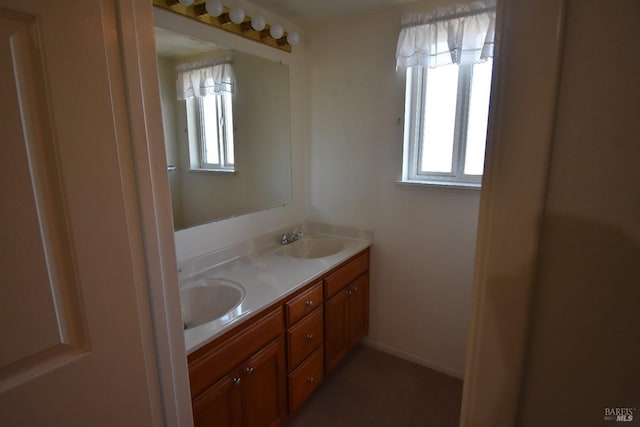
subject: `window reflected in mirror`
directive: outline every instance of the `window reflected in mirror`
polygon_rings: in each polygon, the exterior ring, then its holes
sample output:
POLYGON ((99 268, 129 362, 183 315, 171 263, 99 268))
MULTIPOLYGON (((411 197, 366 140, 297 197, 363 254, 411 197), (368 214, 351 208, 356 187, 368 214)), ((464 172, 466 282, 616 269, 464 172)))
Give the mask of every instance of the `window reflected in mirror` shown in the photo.
POLYGON ((236 50, 226 49, 211 42, 197 39, 188 35, 156 27, 156 42, 163 126, 171 192, 174 227, 176 231, 226 218, 286 205, 291 201, 291 179, 289 71, 287 65, 236 50))

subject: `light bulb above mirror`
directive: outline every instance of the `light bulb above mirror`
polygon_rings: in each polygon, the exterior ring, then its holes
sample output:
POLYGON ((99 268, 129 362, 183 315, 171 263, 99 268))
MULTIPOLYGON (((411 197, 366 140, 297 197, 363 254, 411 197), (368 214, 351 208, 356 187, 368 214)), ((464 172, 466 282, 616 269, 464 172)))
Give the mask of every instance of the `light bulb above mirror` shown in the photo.
POLYGON ((284 30, 282 26, 278 24, 275 24, 270 27, 269 32, 269 33, 272 38, 277 40, 281 38, 284 34, 284 30))
POLYGON ((299 34, 296 32, 289 32, 287 35, 287 42, 292 46, 296 46, 299 42, 299 34))
POLYGON ((266 21, 264 17, 257 15, 259 16, 254 16, 251 20, 251 26, 253 30, 258 31, 263 31, 266 26, 266 21))
POLYGON ((224 11, 224 7, 222 1, 218 0, 207 0, 205 4, 205 8, 207 13, 213 17, 217 17, 221 15, 224 11))
POLYGON ((245 14, 244 10, 240 7, 236 6, 230 8, 229 15, 229 17, 233 23, 237 24, 241 24, 244 20, 245 18, 245 14))

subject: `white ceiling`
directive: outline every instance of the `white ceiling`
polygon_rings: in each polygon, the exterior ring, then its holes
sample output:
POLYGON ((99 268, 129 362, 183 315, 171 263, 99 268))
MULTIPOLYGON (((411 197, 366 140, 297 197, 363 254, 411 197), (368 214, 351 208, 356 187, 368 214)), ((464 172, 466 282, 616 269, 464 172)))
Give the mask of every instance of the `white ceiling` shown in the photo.
POLYGON ((305 25, 323 23, 349 16, 355 16, 385 9, 397 5, 417 2, 419 0, 301 0, 248 0, 252 3, 291 21, 304 26, 305 25))

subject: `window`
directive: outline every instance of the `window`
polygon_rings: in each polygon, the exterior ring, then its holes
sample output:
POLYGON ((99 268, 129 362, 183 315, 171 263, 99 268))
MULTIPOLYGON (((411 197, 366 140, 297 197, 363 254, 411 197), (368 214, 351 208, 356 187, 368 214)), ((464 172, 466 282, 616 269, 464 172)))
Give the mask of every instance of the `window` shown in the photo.
POLYGON ((396 56, 398 69, 406 69, 405 132, 402 181, 411 182, 479 187, 483 172, 492 69, 495 28, 495 6, 490 3, 474 2, 437 9, 431 14, 414 13, 403 16, 396 56))
POLYGON ((403 176, 406 181, 419 181, 451 183, 480 183, 483 171, 492 66, 492 59, 482 63, 460 65, 452 64, 431 68, 416 65, 407 69, 405 136, 405 155, 403 176))
POLYGON ((194 170, 235 172, 233 115, 232 100, 235 87, 235 74, 229 57, 225 56, 207 58, 193 63, 180 64, 175 68, 178 73, 177 80, 177 100, 186 100, 186 113, 189 147, 190 168, 194 170))
POLYGON ((198 169, 209 170, 234 171, 234 150, 232 104, 232 93, 224 92, 220 94, 189 98, 188 102, 193 105, 190 107, 194 110, 194 114, 188 114, 187 117, 197 121, 196 126, 188 125, 190 140, 195 140, 197 144, 189 144, 196 146, 195 155, 196 159, 192 159, 192 169, 195 163, 198 169))

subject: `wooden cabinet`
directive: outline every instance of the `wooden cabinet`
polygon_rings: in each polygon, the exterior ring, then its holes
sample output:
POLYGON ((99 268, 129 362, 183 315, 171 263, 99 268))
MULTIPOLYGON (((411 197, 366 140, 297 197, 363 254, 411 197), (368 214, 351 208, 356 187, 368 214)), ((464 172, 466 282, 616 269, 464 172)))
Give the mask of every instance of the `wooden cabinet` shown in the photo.
POLYGON ((325 279, 325 293, 327 300, 325 304, 325 374, 332 372, 357 343, 368 334, 368 303, 369 297, 368 250, 341 267, 325 279))
POLYGON ((189 356, 189 371, 193 405, 194 423, 195 427, 220 426, 270 427, 281 425, 287 415, 286 404, 286 357, 284 333, 284 317, 281 306, 277 309, 263 316, 237 334, 200 350, 189 356))
POLYGON ((291 296, 275 303, 270 310, 250 320, 189 355, 189 374, 195 427, 274 427, 282 424, 288 415, 294 412, 324 380, 325 375, 332 371, 368 332, 369 270, 369 250, 367 249, 336 268, 324 277, 300 290, 291 296))

